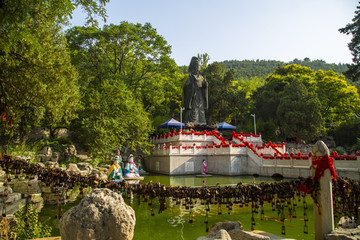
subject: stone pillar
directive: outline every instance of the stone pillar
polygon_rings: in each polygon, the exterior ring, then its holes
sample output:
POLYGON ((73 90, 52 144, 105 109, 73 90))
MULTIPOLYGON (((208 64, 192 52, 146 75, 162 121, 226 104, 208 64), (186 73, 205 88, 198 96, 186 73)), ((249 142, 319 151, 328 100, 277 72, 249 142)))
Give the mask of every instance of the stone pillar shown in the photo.
POLYGON ((320 190, 317 195, 317 200, 319 203, 318 207, 315 203, 313 206, 314 217, 315 231, 315 239, 320 240, 325 239, 325 235, 331 233, 334 229, 333 201, 332 194, 332 181, 331 166, 328 168, 322 166, 328 164, 322 161, 327 161, 329 154, 330 156, 329 150, 323 141, 318 141, 313 148, 313 154, 312 158, 313 162, 313 168, 312 175, 314 179, 319 178, 320 186, 320 190), (323 175, 319 174, 315 169, 321 167, 325 169, 322 171, 323 175))
POLYGON ((325 234, 331 233, 334 229, 333 201, 332 196, 332 186, 330 170, 328 169, 324 171, 324 175, 320 180, 320 188, 321 190, 319 195, 318 193, 318 200, 320 204, 319 207, 315 204, 313 206, 314 215, 315 229, 315 239, 320 240, 324 239, 325 234))
POLYGON ((284 142, 283 141, 282 146, 283 154, 287 153, 286 152, 286 146, 284 142))

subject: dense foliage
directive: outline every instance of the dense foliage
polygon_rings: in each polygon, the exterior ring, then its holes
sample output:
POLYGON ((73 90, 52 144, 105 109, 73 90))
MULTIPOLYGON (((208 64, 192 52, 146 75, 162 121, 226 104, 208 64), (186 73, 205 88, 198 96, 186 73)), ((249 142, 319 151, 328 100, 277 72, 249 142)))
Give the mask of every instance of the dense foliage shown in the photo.
POLYGON ((143 25, 123 22, 118 25, 106 25, 101 29, 90 27, 75 27, 68 30, 67 35, 72 57, 72 62, 79 72, 79 80, 82 96, 83 110, 79 112, 79 119, 75 121, 73 125, 78 132, 79 140, 93 151, 103 153, 110 149, 125 147, 129 148, 133 151, 138 150, 146 150, 148 135, 153 131, 151 119, 157 116, 163 116, 162 121, 166 120, 174 110, 179 108, 181 75, 175 63, 170 57, 170 47, 149 23, 143 25))
MULTIPOLYGON (((156 130, 156 126, 172 117, 178 118, 180 112, 183 80, 187 71, 187 66, 178 67, 170 57, 171 47, 150 23, 136 24, 125 22, 98 27, 94 16, 106 17, 104 5, 109 0, 61 0, 57 1, 39 0, 0 1, 0 134, 2 139, 17 136, 23 146, 31 129, 37 125, 50 130, 50 138, 40 141, 38 147, 50 146, 58 152, 70 142, 55 138, 55 128, 64 127, 72 130, 78 145, 90 150, 95 158, 103 158, 112 150, 125 148, 136 154, 146 154, 149 146, 148 137, 156 130), (64 29, 75 7, 82 7, 88 14, 87 26, 64 29)), ((333 136, 336 142, 353 152, 360 149, 360 114, 359 80, 360 72, 360 6, 352 22, 339 31, 354 35, 349 47, 353 55, 354 64, 347 66, 343 64, 328 64, 322 60, 296 59, 289 63, 269 60, 237 60, 209 63, 209 54, 198 54, 201 64, 201 72, 209 83, 209 109, 206 114, 209 125, 224 121, 234 124, 240 131, 249 132, 253 129, 252 114, 256 114, 257 127, 267 141, 300 139, 310 142, 325 134, 333 136), (344 74, 354 82, 346 81, 344 74)), ((51 229, 38 221, 37 214, 29 205, 28 211, 20 210, 17 214, 18 222, 17 237, 25 239, 47 236, 51 229)))
POLYGON ((22 240, 31 239, 35 239, 40 238, 47 237, 51 236, 52 227, 43 222, 39 220, 37 208, 36 210, 31 203, 27 207, 25 206, 20 206, 18 211, 15 214, 17 221, 16 230, 15 228, 16 235, 16 239, 22 240))
POLYGON ((355 11, 355 15, 353 19, 352 20, 353 22, 348 24, 343 28, 339 29, 340 32, 348 35, 351 34, 352 36, 351 42, 348 44, 349 50, 350 50, 353 57, 353 64, 349 65, 348 66, 349 69, 345 73, 348 78, 355 82, 360 80, 360 27, 359 29, 360 23, 360 6, 357 6, 357 10, 355 11))
POLYGON ((342 63, 336 64, 335 63, 329 64, 322 60, 310 60, 308 57, 303 60, 295 59, 287 63, 286 62, 271 60, 232 60, 223 62, 228 69, 232 68, 236 71, 235 78, 238 79, 249 79, 255 77, 261 78, 265 79, 268 75, 273 73, 277 67, 286 65, 287 64, 295 64, 308 67, 316 71, 321 69, 326 71, 331 70, 337 73, 341 74, 348 69, 346 64, 340 64, 342 63))
POLYGON ((76 79, 77 72, 71 64, 65 38, 62 32, 62 27, 70 17, 73 10, 78 6, 82 6, 88 12, 90 21, 95 13, 105 17, 103 5, 107 0, 95 0, 85 1, 81 0, 45 1, 37 0, 33 1, 15 0, 13 1, 2 1, 0 7, 0 56, 0 94, 1 134, 11 134, 15 131, 19 133, 21 142, 24 143, 26 135, 33 125, 44 125, 52 130, 60 125, 67 126, 70 120, 76 117, 76 112, 79 108, 79 92, 76 79))
POLYGON ((343 123, 337 128, 332 129, 329 133, 330 135, 334 137, 335 142, 340 146, 342 146, 348 148, 353 148, 352 151, 358 151, 360 148, 360 120, 358 117, 357 119, 351 120, 343 123))
POLYGON ((237 81, 235 81, 235 69, 226 69, 226 66, 224 64, 215 62, 215 63, 209 65, 203 73, 210 85, 209 92, 209 108, 207 112, 207 117, 210 124, 216 123, 224 121, 233 122, 233 124, 237 125, 241 119, 241 115, 248 112, 249 104, 249 98, 247 98, 247 93, 245 89, 241 87, 237 81))
POLYGON ((325 71, 321 70, 315 71, 307 67, 292 64, 282 67, 278 67, 275 72, 266 78, 265 85, 257 89, 254 95, 254 110, 259 118, 266 122, 272 122, 273 129, 269 129, 269 135, 273 136, 275 131, 278 131, 278 135, 288 138, 294 138, 298 137, 309 142, 324 133, 326 121, 328 127, 335 127, 344 122, 355 118, 354 113, 359 111, 360 98, 356 88, 346 82, 343 76, 332 71, 325 71))
MULTIPOLYGON (((15 132, 23 144, 31 127, 40 126, 50 129, 52 140, 57 127, 67 127, 76 133, 76 140, 97 155, 105 155, 111 150, 124 147, 141 154, 147 151, 148 136, 156 131, 156 126, 172 117, 178 119, 180 112, 183 80, 187 71, 187 66, 178 67, 170 57, 171 47, 150 23, 136 24, 125 22, 97 27, 94 15, 105 17, 104 4, 109 0, 93 0, 31 1, 17 0, 2 2, 0 6, 1 19, 0 40, 0 130, 2 136, 11 136, 15 132), (64 32, 63 28, 74 10, 79 5, 88 13, 88 25, 81 27, 73 27, 64 32)), ((356 117, 360 117, 358 81, 348 83, 342 73, 348 70, 345 64, 327 64, 324 60, 295 59, 289 63, 270 60, 237 60, 209 63, 210 57, 207 53, 198 55, 201 65, 201 73, 209 83, 209 108, 206 114, 209 124, 226 121, 236 125, 240 131, 249 132, 253 130, 253 119, 250 114, 256 114, 258 130, 270 140, 300 139, 311 141, 324 134, 338 134, 337 129, 352 126, 356 128, 356 117)), ((352 23, 340 30, 344 33, 353 34, 354 38, 349 46, 354 56, 354 66, 358 64, 358 16, 358 11, 352 23)), ((356 143, 357 139, 352 137, 350 141, 340 141, 348 145, 356 143)))

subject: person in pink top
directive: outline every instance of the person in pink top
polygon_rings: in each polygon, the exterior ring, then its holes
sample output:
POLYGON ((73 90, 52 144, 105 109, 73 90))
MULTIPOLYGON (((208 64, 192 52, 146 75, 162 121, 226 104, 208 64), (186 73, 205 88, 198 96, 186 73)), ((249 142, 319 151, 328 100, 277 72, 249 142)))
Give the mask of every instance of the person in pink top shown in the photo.
POLYGON ((205 161, 205 158, 202 162, 202 165, 201 172, 204 176, 206 174, 208 170, 207 169, 207 165, 205 161))

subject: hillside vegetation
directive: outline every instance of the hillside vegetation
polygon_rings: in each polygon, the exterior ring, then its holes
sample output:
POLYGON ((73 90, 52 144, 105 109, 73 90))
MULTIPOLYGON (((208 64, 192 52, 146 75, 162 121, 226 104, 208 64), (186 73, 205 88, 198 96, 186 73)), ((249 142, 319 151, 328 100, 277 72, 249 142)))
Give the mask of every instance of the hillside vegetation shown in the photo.
POLYGON ((221 62, 229 69, 234 69, 236 73, 235 74, 236 79, 259 77, 260 78, 266 78, 269 74, 273 73, 275 69, 279 66, 283 66, 287 64, 296 64, 308 67, 316 71, 321 69, 322 70, 327 71, 331 70, 337 73, 342 74, 349 69, 346 64, 327 63, 323 60, 310 60, 308 57, 303 60, 295 59, 292 61, 287 63, 285 62, 273 60, 228 60, 221 62))

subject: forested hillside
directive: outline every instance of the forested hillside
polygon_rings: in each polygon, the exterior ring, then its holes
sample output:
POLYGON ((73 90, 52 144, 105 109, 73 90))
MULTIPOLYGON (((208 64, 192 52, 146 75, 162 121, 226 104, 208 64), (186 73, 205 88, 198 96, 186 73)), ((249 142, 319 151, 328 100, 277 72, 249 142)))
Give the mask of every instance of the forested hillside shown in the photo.
POLYGON ((233 68, 235 71, 235 79, 254 78, 252 77, 266 78, 269 74, 273 73, 275 69, 279 66, 283 66, 287 64, 297 64, 303 66, 309 67, 313 70, 316 71, 321 69, 325 71, 332 70, 337 73, 342 74, 348 69, 346 64, 333 64, 335 63, 329 64, 322 60, 315 60, 311 61, 308 57, 303 60, 295 59, 293 61, 286 63, 286 62, 271 60, 227 60, 221 63, 225 64, 226 68, 229 69, 233 68))

